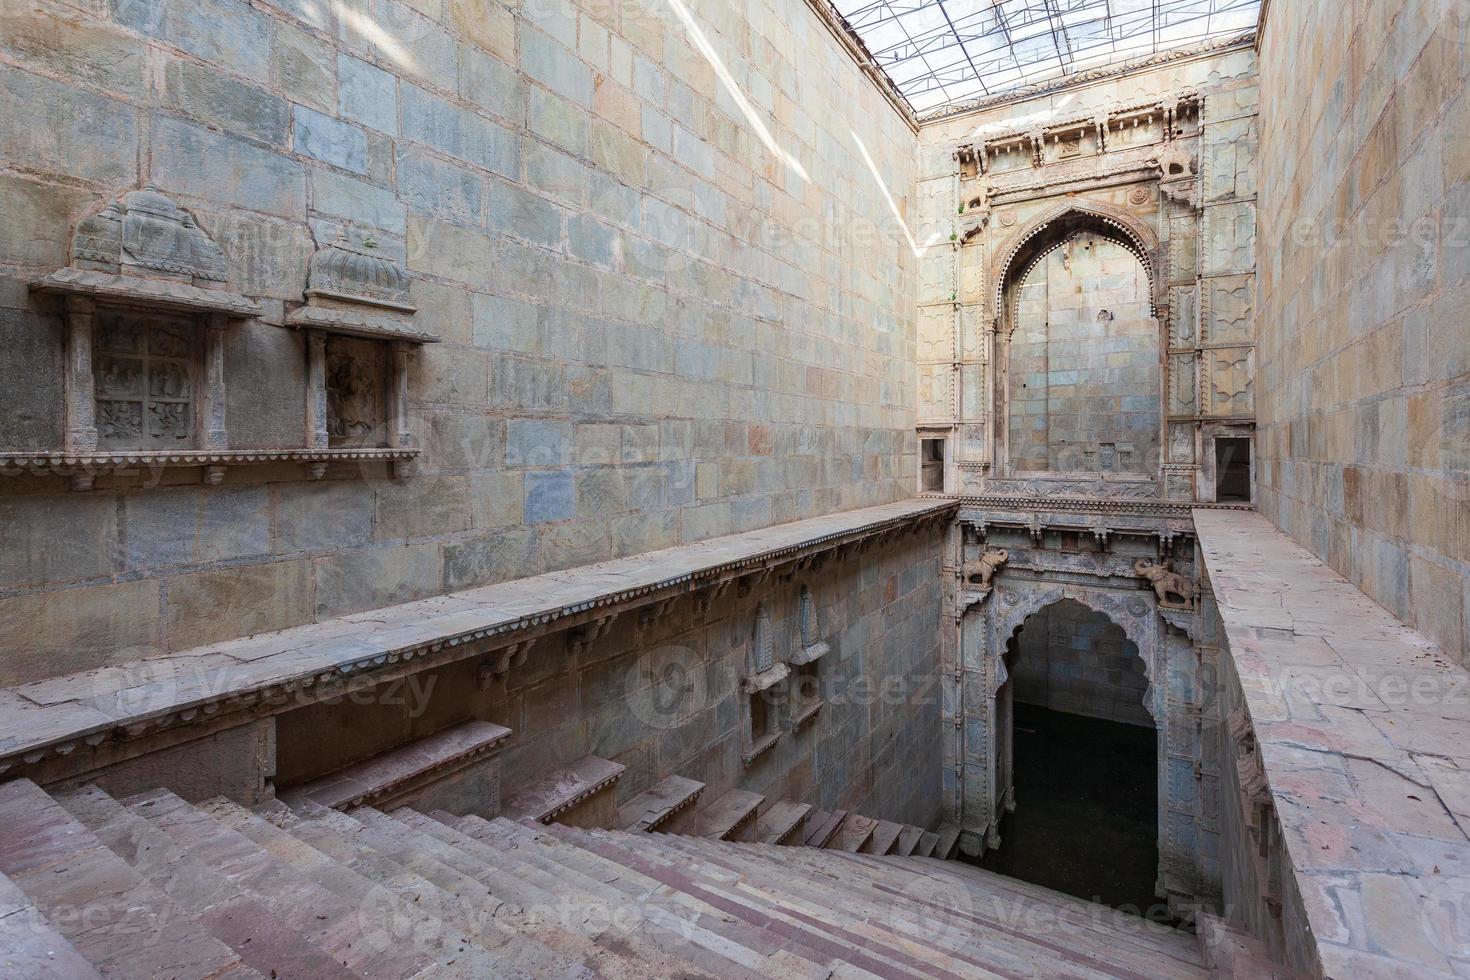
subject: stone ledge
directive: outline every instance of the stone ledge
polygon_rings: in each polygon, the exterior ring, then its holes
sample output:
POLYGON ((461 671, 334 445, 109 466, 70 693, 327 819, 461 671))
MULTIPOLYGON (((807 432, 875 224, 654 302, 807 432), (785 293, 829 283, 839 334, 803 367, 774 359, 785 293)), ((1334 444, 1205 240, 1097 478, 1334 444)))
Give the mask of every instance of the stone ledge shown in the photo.
POLYGON ((545 824, 568 814, 597 794, 609 789, 619 780, 626 767, 602 758, 589 755, 575 761, 563 768, 553 771, 519 792, 506 802, 502 816, 512 821, 533 820, 538 823, 545 824))
POLYGON ((262 315, 262 307, 242 295, 222 289, 204 288, 180 281, 71 268, 66 268, 32 282, 31 289, 38 292, 89 297, 98 301, 189 313, 219 313, 241 319, 251 319, 262 315))
POLYGON ((430 777, 445 776, 499 749, 511 733, 510 729, 484 721, 468 721, 281 793, 282 801, 293 807, 307 801, 335 809, 380 804, 413 789, 430 777))
POLYGON ((1463 927, 1470 871, 1470 673, 1256 513, 1200 509, 1194 518, 1231 662, 1239 679, 1265 782, 1322 975, 1337 977, 1464 975, 1463 935, 1448 935, 1452 926, 1463 927))
POLYGON ((218 483, 226 468, 244 465, 254 466, 283 463, 305 463, 310 465, 309 477, 318 479, 325 474, 326 466, 333 463, 383 461, 398 463, 415 460, 421 453, 419 448, 342 447, 323 449, 267 449, 155 451, 101 451, 84 453, 48 452, 0 453, 0 475, 70 475, 75 489, 89 489, 96 476, 110 473, 202 467, 206 470, 205 483, 218 483))
POLYGON ((482 656, 536 636, 603 619, 650 604, 725 586, 739 578, 951 519, 957 504, 946 500, 909 500, 784 524, 630 557, 521 579, 137 661, 0 689, 0 774, 14 777, 47 762, 44 782, 88 771, 101 763, 88 758, 103 747, 117 752, 119 744, 183 726, 223 725, 228 718, 250 719, 341 695, 344 685, 375 684, 444 663, 482 656))

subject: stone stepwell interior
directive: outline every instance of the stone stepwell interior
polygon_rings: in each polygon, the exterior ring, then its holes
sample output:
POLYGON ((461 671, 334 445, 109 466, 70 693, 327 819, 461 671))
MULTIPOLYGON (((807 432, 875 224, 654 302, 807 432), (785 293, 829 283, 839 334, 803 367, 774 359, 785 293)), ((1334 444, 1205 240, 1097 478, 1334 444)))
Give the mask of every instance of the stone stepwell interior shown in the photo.
POLYGON ((0 976, 24 978, 803 978, 1112 977, 1449 978, 1470 975, 1470 461, 1470 18, 1451 0, 993 0, 149 0, 25 0, 0 11, 0 976))

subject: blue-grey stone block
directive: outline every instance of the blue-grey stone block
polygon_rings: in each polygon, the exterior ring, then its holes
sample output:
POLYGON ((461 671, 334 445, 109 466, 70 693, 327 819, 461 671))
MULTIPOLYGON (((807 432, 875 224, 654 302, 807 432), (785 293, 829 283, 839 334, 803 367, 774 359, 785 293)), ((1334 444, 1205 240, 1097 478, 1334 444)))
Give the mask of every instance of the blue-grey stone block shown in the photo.
POLYGON ((480 225, 484 215, 484 177, 430 156, 416 149, 409 149, 399 153, 397 169, 399 195, 410 206, 438 217, 480 225))
POLYGON ((507 424, 506 465, 516 467, 565 465, 569 462, 573 430, 570 422, 535 419, 511 419, 507 424))
POLYGON ((342 116, 391 135, 398 134, 397 107, 397 82, 392 74, 368 63, 344 54, 338 54, 339 111, 342 116))
POLYGON ((299 105, 295 109, 294 143, 296 151, 333 165, 357 173, 367 173, 367 142, 365 133, 355 125, 299 105))
POLYGON ((525 479, 524 518, 529 523, 541 523, 572 518, 575 512, 574 482, 570 471, 527 472, 525 479))
POLYGON ((519 33, 521 69, 525 74, 566 98, 583 106, 591 107, 593 98, 593 82, 591 69, 572 52, 539 30, 522 23, 519 33))
POLYGON ((153 121, 153 181, 160 189, 298 219, 305 208, 305 177, 303 167, 295 160, 180 120, 159 116, 153 121))

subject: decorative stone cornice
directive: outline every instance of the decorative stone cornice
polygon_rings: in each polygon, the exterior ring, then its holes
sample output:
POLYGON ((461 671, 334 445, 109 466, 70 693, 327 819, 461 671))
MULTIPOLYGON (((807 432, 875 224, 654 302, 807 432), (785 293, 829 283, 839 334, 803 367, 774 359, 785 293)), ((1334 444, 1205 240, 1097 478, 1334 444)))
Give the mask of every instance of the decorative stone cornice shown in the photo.
POLYGON ((243 319, 258 317, 262 311, 256 303, 237 293, 222 289, 209 289, 178 280, 158 279, 86 269, 66 268, 57 271, 32 282, 30 287, 34 292, 78 296, 120 305, 144 307, 149 309, 194 314, 218 314, 243 319))
POLYGON ((422 451, 416 448, 330 448, 322 449, 197 450, 179 451, 124 451, 71 454, 63 452, 0 453, 0 476, 26 474, 41 476, 69 476, 74 489, 89 490, 98 476, 128 471, 152 471, 193 467, 205 467, 205 483, 220 483, 226 467, 246 465, 254 466, 281 463, 305 463, 310 466, 309 475, 313 480, 322 477, 331 463, 382 461, 395 462, 414 460, 422 451))

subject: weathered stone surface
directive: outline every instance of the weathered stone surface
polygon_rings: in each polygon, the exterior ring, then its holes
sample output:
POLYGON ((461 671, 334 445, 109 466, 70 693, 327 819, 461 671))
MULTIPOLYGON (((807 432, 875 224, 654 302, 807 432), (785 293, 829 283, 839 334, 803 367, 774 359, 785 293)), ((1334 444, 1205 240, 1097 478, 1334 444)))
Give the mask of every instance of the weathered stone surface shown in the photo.
POLYGON ((269 494, 265 488, 245 487, 212 488, 200 487, 149 491, 124 497, 122 508, 125 541, 124 560, 129 569, 158 571, 178 566, 267 554, 270 550, 269 494))
POLYGON ((222 73, 191 61, 175 60, 165 65, 163 94, 166 105, 202 122, 283 147, 287 144, 291 125, 291 109, 286 101, 222 73))
POLYGON ((74 496, 52 499, 42 496, 30 495, 0 499, 0 579, 10 587, 34 586, 49 582, 65 582, 106 577, 118 570, 120 563, 116 500, 108 496, 74 496))
POLYGON ((310 588, 311 566, 306 561, 289 561, 195 573, 165 580, 164 589, 166 643, 169 649, 180 650, 245 635, 299 625, 311 620, 310 588))
POLYGON ((138 138, 135 112, 124 103, 73 89, 54 81, 11 68, 0 69, 0 98, 13 105, 43 106, 58 119, 68 120, 62 127, 35 126, 29 113, 9 112, 0 121, 0 155, 9 160, 26 161, 28 169, 63 173, 113 186, 129 185, 135 178, 137 164, 131 153, 119 151, 134 144, 138 138))
POLYGON ((394 545, 384 547, 346 550, 340 548, 314 562, 316 617, 322 619, 415 600, 439 593, 442 589, 443 559, 438 545, 394 545))
POLYGON ((62 662, 77 670, 152 656, 162 651, 159 584, 155 579, 21 595, 0 600, 0 683, 8 686, 55 676, 62 662))
POLYGON ((237 139, 221 135, 178 120, 160 117, 154 120, 152 136, 156 157, 152 176, 160 188, 199 198, 289 217, 299 217, 305 204, 305 185, 301 164, 237 139))

